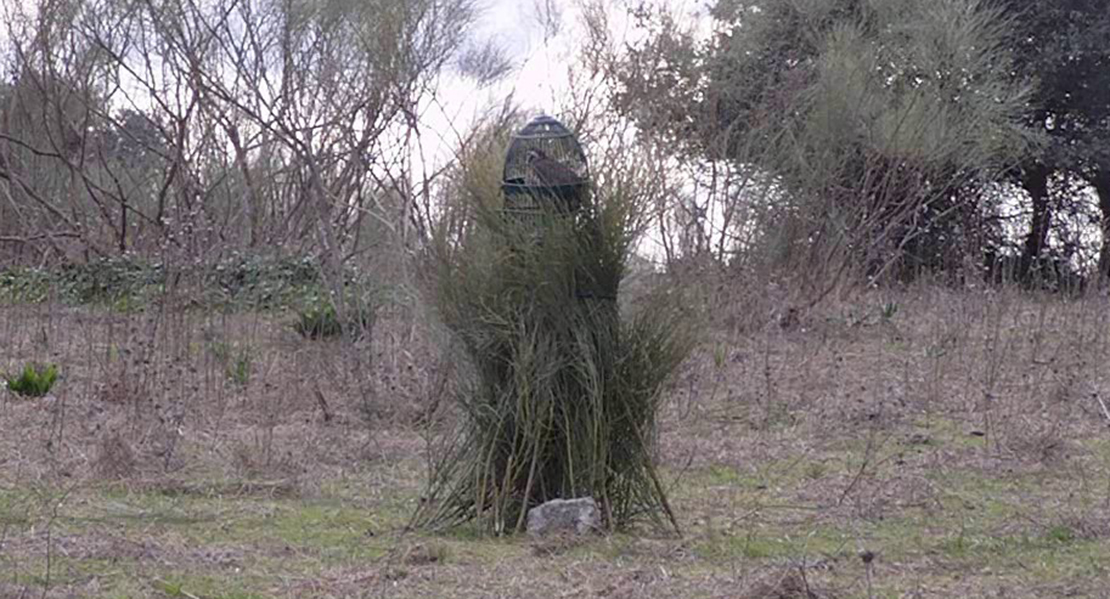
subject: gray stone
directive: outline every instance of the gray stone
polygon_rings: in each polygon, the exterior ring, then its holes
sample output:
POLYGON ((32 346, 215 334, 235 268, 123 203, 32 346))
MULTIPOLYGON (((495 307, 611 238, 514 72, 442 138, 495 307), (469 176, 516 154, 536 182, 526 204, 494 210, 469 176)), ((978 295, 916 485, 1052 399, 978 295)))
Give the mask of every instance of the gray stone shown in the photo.
POLYGON ((544 536, 552 534, 565 533, 587 534, 600 529, 600 514, 597 504, 592 497, 572 499, 557 499, 546 502, 529 510, 527 520, 527 532, 533 536, 544 536))

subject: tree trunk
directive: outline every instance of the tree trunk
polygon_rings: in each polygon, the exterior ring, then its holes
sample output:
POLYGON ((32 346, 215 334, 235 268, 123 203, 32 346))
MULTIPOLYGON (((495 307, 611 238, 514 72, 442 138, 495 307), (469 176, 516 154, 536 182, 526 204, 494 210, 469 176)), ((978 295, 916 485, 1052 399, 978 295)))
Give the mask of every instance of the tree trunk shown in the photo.
POLYGON ((1102 168, 1096 171, 1090 181, 1098 196, 1101 215, 1101 221, 1102 243, 1099 258, 1098 269, 1103 282, 1110 280, 1110 168, 1102 168))
POLYGON ((1022 175, 1022 185, 1029 195, 1032 209, 1032 215, 1029 232, 1026 238, 1019 268, 1019 280, 1028 281, 1034 267, 1040 259, 1047 242, 1052 217, 1048 187, 1048 180, 1051 170, 1043 164, 1035 164, 1024 169, 1022 175))

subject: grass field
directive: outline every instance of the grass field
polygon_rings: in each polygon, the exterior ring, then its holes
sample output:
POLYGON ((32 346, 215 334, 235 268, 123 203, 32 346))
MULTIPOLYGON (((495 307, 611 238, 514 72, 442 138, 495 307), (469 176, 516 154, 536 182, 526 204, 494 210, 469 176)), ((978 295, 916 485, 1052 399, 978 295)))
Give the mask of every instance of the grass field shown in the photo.
POLYGON ((447 394, 455 365, 440 334, 412 309, 386 309, 371 341, 306 340, 294 332, 281 311, 225 314, 157 302, 138 312, 45 302, 0 304, 0 370, 10 373, 30 361, 58 363, 62 378, 47 398, 25 398, 0 390, 0 589, 1 597, 539 597, 677 598, 931 597, 1110 597, 1110 413, 1110 301, 1096 296, 1074 300, 1002 290, 960 292, 924 287, 829 302, 789 323, 725 296, 712 300, 703 341, 669 389, 657 454, 683 535, 645 528, 582 539, 491 538, 466 530, 438 535, 405 530, 427 480, 429 439, 454 424, 447 394))

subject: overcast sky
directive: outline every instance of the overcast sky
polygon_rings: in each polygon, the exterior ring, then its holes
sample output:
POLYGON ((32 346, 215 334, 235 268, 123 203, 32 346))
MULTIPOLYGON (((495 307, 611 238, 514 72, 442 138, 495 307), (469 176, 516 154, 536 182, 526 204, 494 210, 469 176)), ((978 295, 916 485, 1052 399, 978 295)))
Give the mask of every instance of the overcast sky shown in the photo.
POLYGON ((475 42, 491 40, 504 50, 512 60, 514 70, 502 83, 476 94, 472 84, 451 92, 459 93, 457 100, 496 100, 510 93, 528 109, 553 111, 555 98, 565 86, 567 67, 574 58, 572 50, 581 33, 574 0, 550 0, 555 7, 559 25, 557 35, 546 37, 538 5, 549 0, 477 0, 483 12, 474 33, 475 42))
MULTIPOLYGON (((477 32, 477 36, 493 38, 514 58, 518 69, 510 79, 510 86, 524 104, 536 103, 539 108, 553 109, 552 103, 566 80, 566 68, 575 59, 575 52, 583 36, 577 0, 478 0, 483 12, 477 32), (540 6, 551 6, 558 20, 558 34, 550 38, 545 37, 545 10, 540 6)), ((610 8, 610 25, 621 35, 636 35, 627 18, 627 6, 639 4, 641 0, 605 0, 610 8)), ((697 21, 704 12, 708 0, 653 0, 648 4, 666 4, 678 14, 697 21)))
POLYGON ((536 19, 532 0, 483 0, 481 5, 483 10, 479 34, 496 36, 504 48, 514 55, 522 55, 529 50, 529 39, 533 34, 543 36, 536 19))
MULTIPOLYGON (((474 33, 474 41, 493 40, 511 57, 514 69, 504 80, 486 89, 478 89, 474 83, 449 76, 442 79, 435 105, 429 106, 423 115, 424 132, 440 138, 424 147, 427 164, 442 164, 474 121, 475 116, 492 105, 500 104, 510 93, 516 104, 523 108, 529 117, 544 113, 557 115, 560 111, 560 100, 567 91, 568 70, 575 62, 584 37, 577 0, 477 0, 483 12, 474 33), (557 33, 545 27, 542 5, 552 5, 558 19, 557 33)), ((609 25, 618 39, 638 34, 629 22, 626 6, 640 0, 605 0, 609 6, 609 25)), ((696 21, 707 0, 652 0, 662 3, 696 21)))
POLYGON ((563 26, 557 36, 546 39, 535 6, 535 0, 478 0, 483 13, 473 33, 475 44, 491 39, 509 55, 514 70, 502 81, 483 89, 470 80, 449 73, 441 79, 436 98, 424 107, 421 122, 426 142, 420 150, 424 157, 416 159, 434 170, 450 159, 476 118, 491 106, 500 105, 509 94, 530 115, 557 112, 556 99, 566 87, 566 70, 573 58, 571 50, 576 33, 576 17, 571 11, 573 1, 557 0, 562 10, 563 26))

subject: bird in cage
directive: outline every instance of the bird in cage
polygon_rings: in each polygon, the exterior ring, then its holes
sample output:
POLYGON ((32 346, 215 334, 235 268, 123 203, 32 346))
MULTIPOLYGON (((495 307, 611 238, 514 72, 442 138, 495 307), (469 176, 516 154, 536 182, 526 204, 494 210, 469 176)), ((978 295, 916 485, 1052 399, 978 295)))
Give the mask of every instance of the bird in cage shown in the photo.
POLYGON ((548 157, 541 149, 531 148, 526 155, 526 163, 531 169, 538 184, 545 186, 552 187, 577 184, 583 181, 582 177, 571 168, 559 161, 548 157))

